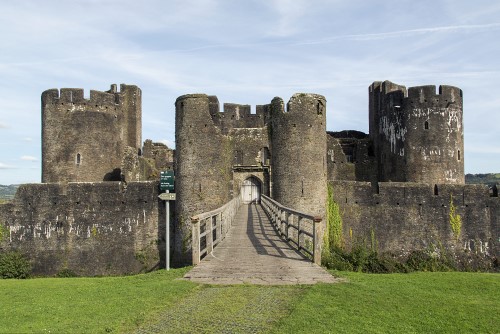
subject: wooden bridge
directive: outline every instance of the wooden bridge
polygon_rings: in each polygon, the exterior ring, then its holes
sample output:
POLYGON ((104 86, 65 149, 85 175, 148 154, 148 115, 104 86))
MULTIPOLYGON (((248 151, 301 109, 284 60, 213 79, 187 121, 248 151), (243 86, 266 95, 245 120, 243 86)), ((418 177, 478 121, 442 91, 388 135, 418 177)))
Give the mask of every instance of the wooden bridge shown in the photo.
POLYGON ((197 265, 183 278, 200 283, 215 284, 241 284, 245 283, 270 285, 297 284, 334 283, 338 280, 314 262, 320 260, 319 239, 319 221, 313 217, 281 206, 269 198, 262 195, 262 203, 241 204, 238 197, 219 209, 193 217, 193 263, 197 265))

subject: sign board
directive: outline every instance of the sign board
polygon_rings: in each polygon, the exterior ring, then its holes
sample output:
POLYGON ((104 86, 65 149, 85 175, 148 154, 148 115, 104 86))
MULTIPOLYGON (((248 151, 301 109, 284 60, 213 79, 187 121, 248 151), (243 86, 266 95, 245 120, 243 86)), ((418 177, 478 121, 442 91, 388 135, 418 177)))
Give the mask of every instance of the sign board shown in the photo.
POLYGON ((176 200, 176 194, 174 193, 163 193, 158 196, 161 200, 167 201, 172 200, 176 200))
POLYGON ((176 188, 174 187, 175 179, 174 173, 171 169, 166 171, 162 171, 160 174, 160 190, 165 191, 172 191, 176 188))

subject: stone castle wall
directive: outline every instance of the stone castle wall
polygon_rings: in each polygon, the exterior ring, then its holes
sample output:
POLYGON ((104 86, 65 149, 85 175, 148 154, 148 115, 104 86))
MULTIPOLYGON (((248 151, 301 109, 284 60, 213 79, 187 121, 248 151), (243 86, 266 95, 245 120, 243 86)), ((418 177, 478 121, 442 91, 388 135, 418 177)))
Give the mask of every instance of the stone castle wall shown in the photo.
POLYGON ((16 250, 26 255, 32 262, 33 274, 52 276, 66 268, 81 276, 131 274, 159 267, 160 257, 164 260, 165 244, 165 218, 164 206, 158 199, 158 182, 129 182, 125 190, 120 182, 98 182, 100 183, 36 184, 28 184, 20 186, 12 203, 0 205, 0 223, 8 232, 7 237, 0 242, 0 247, 3 251, 16 250))
POLYGON ((369 182, 332 181, 334 199, 340 206, 343 218, 344 239, 348 249, 356 242, 364 239, 370 246, 372 230, 378 247, 378 252, 389 252, 404 256, 413 250, 426 250, 443 247, 458 254, 464 251, 474 252, 485 255, 500 256, 500 249, 498 241, 500 237, 500 201, 498 197, 491 197, 487 185, 458 185, 444 184, 438 185, 418 183, 377 183, 378 192, 369 182), (456 213, 460 214, 463 222, 461 234, 458 240, 452 231, 449 220, 450 204, 451 198, 456 208, 456 213))

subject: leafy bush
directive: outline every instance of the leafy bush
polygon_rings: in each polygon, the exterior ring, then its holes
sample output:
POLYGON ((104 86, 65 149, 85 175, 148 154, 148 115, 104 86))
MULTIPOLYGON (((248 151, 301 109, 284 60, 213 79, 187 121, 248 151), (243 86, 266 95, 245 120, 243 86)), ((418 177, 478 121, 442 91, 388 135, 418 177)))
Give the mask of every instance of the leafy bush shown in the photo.
POLYGON ((16 278, 21 279, 28 278, 30 274, 31 270, 31 265, 29 261, 20 253, 15 251, 9 251, 11 252, 0 253, 0 278, 16 278))
POLYGON ((56 277, 61 278, 65 278, 78 277, 78 273, 77 275, 75 272, 68 268, 64 268, 56 274, 56 277))

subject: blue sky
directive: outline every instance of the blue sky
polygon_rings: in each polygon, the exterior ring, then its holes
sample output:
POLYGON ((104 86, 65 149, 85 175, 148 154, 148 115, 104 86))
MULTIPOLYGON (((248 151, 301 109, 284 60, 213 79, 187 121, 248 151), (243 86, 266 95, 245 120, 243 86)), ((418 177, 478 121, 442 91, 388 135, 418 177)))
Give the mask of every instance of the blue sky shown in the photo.
POLYGON ((174 145, 174 102, 179 95, 198 92, 217 95, 220 101, 255 105, 269 103, 275 95, 287 100, 296 92, 320 93, 327 98, 327 129, 334 131, 350 129, 368 132, 368 86, 374 81, 390 80, 407 86, 448 84, 460 87, 464 93, 465 165, 466 173, 500 172, 500 1, 492 1, 420 1, 248 0, 244 1, 224 0, 141 0, 67 0, 0 0, 0 184, 41 182, 40 95, 45 89, 66 87, 84 88, 87 98, 90 89, 107 90, 112 83, 136 84, 143 90, 143 138, 174 145))

